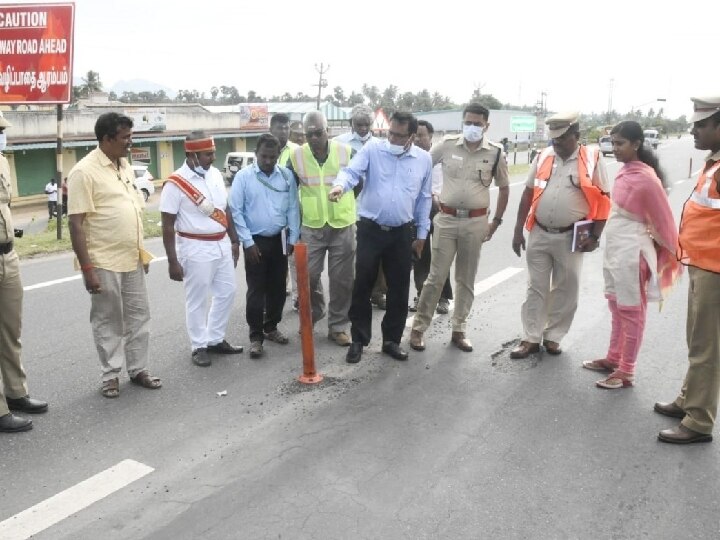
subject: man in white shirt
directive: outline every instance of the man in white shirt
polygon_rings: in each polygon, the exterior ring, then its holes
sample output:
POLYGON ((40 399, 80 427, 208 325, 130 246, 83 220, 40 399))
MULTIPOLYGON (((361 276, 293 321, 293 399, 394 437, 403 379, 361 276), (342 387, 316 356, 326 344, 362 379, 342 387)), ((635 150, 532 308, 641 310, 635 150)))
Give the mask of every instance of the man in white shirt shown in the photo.
POLYGON ((206 367, 212 365, 208 353, 225 354, 239 354, 244 348, 231 345, 224 338, 235 295, 235 269, 239 255, 238 239, 227 209, 227 194, 221 173, 212 164, 215 158, 214 140, 202 131, 193 131, 185 140, 186 159, 182 167, 170 176, 163 188, 160 203, 164 246, 167 254, 170 279, 184 282, 186 298, 186 322, 192 348, 192 360, 195 365, 206 367), (212 300, 208 311, 208 299, 212 300))
POLYGON ((45 187, 45 193, 48 197, 48 205, 49 219, 51 219, 56 215, 57 211, 58 189, 56 182, 53 177, 45 187))

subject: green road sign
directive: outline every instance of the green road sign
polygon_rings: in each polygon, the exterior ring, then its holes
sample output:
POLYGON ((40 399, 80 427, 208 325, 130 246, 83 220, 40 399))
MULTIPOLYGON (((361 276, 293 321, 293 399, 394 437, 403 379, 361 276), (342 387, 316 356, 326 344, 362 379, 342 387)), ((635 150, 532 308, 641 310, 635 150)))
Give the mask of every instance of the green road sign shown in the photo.
POLYGON ((511 116, 511 132, 515 133, 520 132, 532 132, 536 131, 536 116, 511 116))

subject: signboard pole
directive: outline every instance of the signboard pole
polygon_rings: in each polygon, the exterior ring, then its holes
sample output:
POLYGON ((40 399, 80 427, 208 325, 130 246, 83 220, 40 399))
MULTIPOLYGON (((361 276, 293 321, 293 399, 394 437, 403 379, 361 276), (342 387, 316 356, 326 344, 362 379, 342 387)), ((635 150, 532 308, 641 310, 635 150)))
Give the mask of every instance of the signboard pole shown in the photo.
POLYGON ((516 132, 515 134, 514 149, 514 153, 513 164, 515 165, 517 162, 517 154, 518 136, 516 132))
POLYGON ((62 104, 57 104, 57 135, 56 158, 56 171, 55 175, 59 198, 58 204, 56 204, 57 232, 57 239, 62 240, 62 217, 65 211, 62 200, 63 157, 63 109, 62 104))

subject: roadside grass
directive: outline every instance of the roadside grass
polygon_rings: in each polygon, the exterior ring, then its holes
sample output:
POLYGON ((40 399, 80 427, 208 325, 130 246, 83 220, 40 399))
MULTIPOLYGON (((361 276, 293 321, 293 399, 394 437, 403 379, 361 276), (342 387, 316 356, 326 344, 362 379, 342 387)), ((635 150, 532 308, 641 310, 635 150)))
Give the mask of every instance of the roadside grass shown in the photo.
MULTIPOLYGON (((57 240, 57 223, 56 219, 50 220, 45 231, 34 234, 27 234, 20 238, 15 238, 15 248, 21 259, 63 252, 71 250, 70 236, 68 226, 68 221, 65 217, 62 222, 62 240, 57 240)), ((162 231, 160 223, 160 211, 146 211, 143 218, 144 236, 146 238, 158 237, 162 235, 162 231)))

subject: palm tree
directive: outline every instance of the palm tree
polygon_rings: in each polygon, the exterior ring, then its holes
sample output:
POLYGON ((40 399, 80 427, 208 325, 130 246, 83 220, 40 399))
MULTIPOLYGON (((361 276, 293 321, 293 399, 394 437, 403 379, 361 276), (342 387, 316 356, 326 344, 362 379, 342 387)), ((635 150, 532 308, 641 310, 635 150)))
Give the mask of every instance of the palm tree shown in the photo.
POLYGON ((103 89, 99 73, 91 70, 87 72, 86 77, 82 77, 83 84, 79 86, 79 92, 82 97, 88 97, 94 92, 101 92, 103 89))

